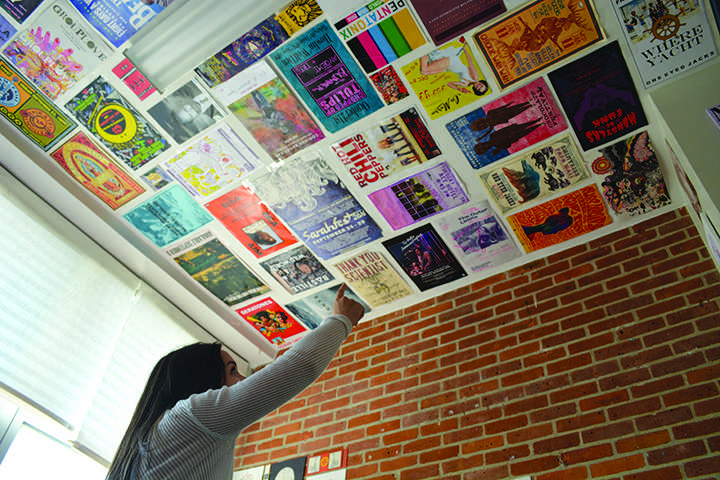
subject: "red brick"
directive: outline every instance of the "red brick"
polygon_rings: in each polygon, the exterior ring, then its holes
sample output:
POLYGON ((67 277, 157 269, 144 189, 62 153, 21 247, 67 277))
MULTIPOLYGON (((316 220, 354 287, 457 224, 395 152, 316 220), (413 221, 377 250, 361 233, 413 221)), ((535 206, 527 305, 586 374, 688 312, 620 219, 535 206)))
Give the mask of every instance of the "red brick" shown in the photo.
POLYGON ((679 480, 683 478, 680 468, 676 466, 671 466, 663 468, 643 471, 643 472, 631 474, 623 477, 623 480, 679 480))
POLYGON ((637 454, 632 456, 616 458, 603 462, 596 463, 590 466, 590 470, 592 477, 601 477, 640 469, 646 466, 644 458, 642 455, 637 454))
POLYGON ((720 431, 720 418, 716 418, 688 423, 673 428, 673 433, 676 439, 685 439, 694 438, 700 436, 707 436, 719 433, 720 431))
POLYGON ((645 434, 640 434, 618 440, 615 444, 618 453, 620 454, 638 450, 643 450, 660 445, 666 444, 671 442, 671 438, 669 433, 666 429, 660 431, 652 432, 645 434))
POLYGON ((485 425, 485 432, 490 435, 505 432, 524 427, 528 424, 528 418, 524 415, 517 415, 519 416, 505 418, 496 421, 490 422, 485 425))
POLYGON ((461 446, 461 454, 466 455, 487 450, 496 449, 504 446, 504 435, 496 435, 494 436, 489 436, 481 437, 476 440, 468 441, 464 442, 461 446))
POLYGON ((562 463, 565 465, 570 465, 582 463, 588 463, 595 460, 612 456, 613 454, 612 446, 609 444, 598 445, 579 449, 566 451, 561 454, 562 463))
POLYGON ((570 387, 550 393, 550 398, 553 404, 558 404, 562 402, 565 402, 588 396, 598 392, 598 388, 596 382, 588 382, 572 386, 570 387))
POLYGON ((558 432, 563 432, 586 428, 606 423, 604 412, 593 412, 587 414, 581 415, 566 419, 563 419, 556 422, 558 432))
POLYGON ((523 458, 530 455, 530 451, 527 445, 518 445, 520 446, 506 447, 500 450, 487 452, 485 455, 485 464, 490 465, 500 463, 507 463, 519 458, 523 458))
POLYGON ((539 438, 547 437, 553 435, 553 428, 551 424, 543 424, 541 425, 531 426, 510 432, 507 433, 507 440, 509 444, 524 443, 539 438))
POLYGON ((570 357, 557 362, 553 362, 547 365, 546 366, 549 374, 554 374, 566 372, 592 363, 592 356, 588 353, 585 353, 570 357))
POLYGON ((540 457, 511 464, 510 466, 510 470, 513 475, 524 475, 532 473, 537 473, 553 469, 559 466, 560 462, 557 456, 547 456, 545 457, 540 457))
POLYGON ((608 417, 612 420, 617 420, 630 417, 636 417, 651 412, 659 410, 663 407, 658 397, 651 397, 632 402, 626 402, 620 405, 608 409, 608 417))
POLYGON ((684 464, 684 469, 687 476, 692 478, 715 473, 720 473, 720 456, 716 456, 688 462, 684 464))
POLYGON ((560 418, 575 415, 577 410, 575 403, 567 403, 563 404, 554 404, 548 408, 538 409, 530 412, 530 418, 532 423, 546 422, 560 418))
POLYGON ((673 445, 666 445, 660 449, 651 451, 646 454, 646 458, 649 465, 659 465, 669 463, 677 463, 684 459, 702 456, 707 453, 707 449, 703 441, 695 441, 686 443, 673 445))
POLYGON ((548 473, 538 475, 534 478, 537 480, 584 480, 588 478, 587 467, 582 467, 566 468, 548 473))
MULTIPOLYGON (((500 465, 498 466, 487 467, 483 466, 481 467, 475 466, 475 470, 463 474, 463 480, 497 480, 506 479, 508 476, 508 465, 500 465)), ((443 477, 444 480, 447 477, 443 477)), ((451 478, 446 480, 452 480, 451 478)))
POLYGON ((589 411, 618 404, 624 404, 629 401, 628 391, 620 390, 589 398, 584 399, 579 402, 581 411, 589 411))
POLYGON ((533 444, 533 452, 537 454, 541 454, 566 450, 569 448, 577 446, 580 444, 580 438, 578 433, 574 432, 569 434, 561 435, 555 435, 551 438, 544 440, 538 441, 533 444))
POLYGON ((581 433, 582 438, 584 443, 588 443, 621 437, 633 434, 635 431, 633 423, 628 420, 594 427, 581 433))
POLYGON ((676 405, 683 404, 719 395, 718 386, 712 383, 708 383, 706 384, 698 385, 669 393, 663 396, 663 400, 668 407, 676 405))
POLYGON ((645 368, 638 368, 638 369, 626 371, 619 374, 604 378, 602 378, 599 382, 601 390, 606 391, 624 387, 631 385, 639 384, 651 378, 649 370, 645 368))
POLYGON ((682 377, 678 375, 672 377, 654 381, 631 387, 631 393, 637 398, 673 390, 684 385, 685 383, 682 377))
POLYGON ((505 415, 510 416, 530 411, 534 411, 548 406, 548 399, 546 395, 527 398, 525 398, 519 401, 507 404, 503 409, 505 415))
POLYGON ((655 414, 642 416, 635 419, 636 425, 640 431, 651 430, 666 426, 677 424, 682 422, 686 422, 692 417, 692 413, 688 407, 684 406, 682 407, 669 409, 661 411, 655 414))
MULTIPOLYGON (((688 354, 651 366, 651 372, 654 378, 661 377, 675 373, 692 369, 694 367, 700 366, 705 364, 705 360, 704 355, 700 352, 693 352, 688 354)), ((720 365, 718 365, 716 374, 720 375, 720 365)), ((706 379, 708 380, 712 380, 719 377, 716 377, 706 379)), ((692 383, 700 383, 698 382, 689 382, 692 383)))

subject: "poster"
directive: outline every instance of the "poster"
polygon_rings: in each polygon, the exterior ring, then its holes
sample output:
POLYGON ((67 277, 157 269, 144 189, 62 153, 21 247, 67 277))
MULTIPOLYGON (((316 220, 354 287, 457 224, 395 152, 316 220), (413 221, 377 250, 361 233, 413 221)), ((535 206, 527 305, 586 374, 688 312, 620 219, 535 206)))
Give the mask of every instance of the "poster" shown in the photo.
POLYGON ((253 467, 240 470, 237 470, 233 472, 232 480, 263 480, 265 472, 269 473, 269 465, 262 465, 264 466, 253 467))
POLYGON ((222 124, 209 131, 198 140, 177 155, 162 164, 164 170, 182 185, 193 196, 209 196, 230 185, 264 165, 259 158, 245 143, 237 134, 226 125, 222 124))
MULTIPOLYGON (((285 309, 270 298, 265 298, 254 303, 240 308, 235 311, 259 332, 271 343, 282 349, 288 348, 295 343, 309 330, 289 314, 285 309)), ((301 469, 304 471, 305 465, 305 459, 303 456, 301 469)), ((278 475, 278 479, 285 478, 278 475)), ((271 477, 273 470, 271 465, 271 477)))
POLYGON ((548 138, 567 129, 567 124, 544 79, 539 78, 534 81, 491 102, 476 110, 462 116, 446 125, 451 135, 459 146, 472 167, 478 169, 548 138))
POLYGON ((15 28, 4 16, 0 15, 0 46, 4 46, 7 41, 15 34, 17 30, 15 28))
POLYGON ((4 55, 29 79, 45 93, 50 99, 55 100, 91 72, 97 69, 108 57, 110 50, 100 38, 93 33, 82 17, 67 2, 55 1, 34 18, 31 24, 11 41, 3 51, 4 55))
POLYGON ((330 25, 325 21, 280 47, 270 55, 274 63, 327 130, 334 133, 384 106, 367 79, 345 48, 330 25))
POLYGON ((366 73, 370 73, 385 66, 427 43, 425 38, 415 21, 405 0, 375 0, 352 12, 344 18, 334 24, 336 31, 366 73))
POLYGON ((400 229, 441 212, 451 209, 469 201, 469 198, 459 181, 448 164, 444 162, 425 171, 370 194, 369 198, 394 230, 400 229))
POLYGON ((262 267, 291 294, 298 294, 335 280, 335 278, 304 245, 281 253, 268 260, 261 262, 262 267))
POLYGON ((122 216, 147 238, 157 246, 162 248, 197 230, 208 223, 214 218, 198 204, 179 185, 174 184, 156 194, 151 198, 122 216))
POLYGON ((335 268, 342 274, 348 285, 373 307, 378 307, 413 294, 412 289, 407 284, 380 253, 369 250, 335 264, 335 268))
POLYGON ((144 173, 139 175, 142 181, 153 191, 158 191, 173 181, 172 177, 160 167, 154 167, 144 173))
POLYGON ((42 0, 0 0, 0 7, 19 23, 23 23, 34 11, 42 2, 42 0))
POLYGON ((603 191, 603 195, 614 212, 620 214, 634 215, 643 214, 670 204, 671 200, 660 166, 647 131, 642 131, 626 139, 600 149, 601 158, 592 163, 592 167, 595 172, 604 176, 601 186, 603 191))
POLYGON ((504 214, 529 202, 551 195, 587 179, 589 175, 584 165, 583 158, 569 135, 531 150, 480 174, 480 179, 502 214, 504 214))
POLYGON ((124 59, 115 67, 111 70, 115 75, 122 80, 125 85, 129 87, 140 100, 144 100, 149 96, 156 91, 149 81, 128 59, 124 59))
POLYGON ((435 44, 439 46, 451 39, 505 12, 506 8, 502 0, 454 0, 439 2, 435 0, 410 0, 414 8, 435 44))
POLYGON ((152 107, 148 111, 155 120, 173 139, 178 144, 182 144, 197 134, 213 125, 224 116, 223 112, 216 106, 211 98, 199 85, 196 81, 190 81, 170 94, 152 107))
POLYGON ((437 49, 402 67, 402 71, 415 94, 432 120, 459 109, 491 93, 491 89, 478 66, 472 53, 464 38, 449 42, 442 47, 437 49))
MULTIPOLYGON (((316 293, 290 303, 285 307, 289 310, 305 325, 311 329, 315 329, 327 318, 332 315, 334 301, 336 297, 340 285, 336 285, 316 293)), ((345 292, 345 296, 359 302, 363 307, 366 313, 370 312, 371 308, 350 288, 346 288, 345 292)))
POLYGON ((51 155, 73 178, 101 200, 113 210, 118 208, 143 193, 145 189, 123 171, 83 133, 79 132, 51 155))
POLYGON ((296 243, 296 239, 293 235, 259 198, 247 186, 241 186, 205 204, 205 208, 223 224, 256 258, 260 258, 296 243))
POLYGON ((445 243, 430 224, 426 224, 409 232, 382 242, 385 247, 400 266, 421 291, 442 285, 466 276, 466 273, 445 243))
POLYGON ((264 150, 275 160, 281 160, 293 155, 324 138, 323 132, 297 98, 264 62, 248 72, 253 75, 253 82, 237 85, 234 81, 223 97, 230 101, 228 108, 248 130, 264 150))
POLYGON ((69 101, 65 104, 65 108, 75 116, 77 120, 92 132, 99 141, 131 169, 136 170, 157 156, 169 147, 167 142, 127 100, 123 97, 102 77, 98 77, 69 101))
POLYGON ((603 35, 589 1, 584 0, 538 0, 475 34, 475 40, 485 56, 501 87, 505 88, 554 64, 601 40, 603 35))
POLYGON ((277 480, 302 479, 304 476, 306 461, 306 457, 300 457, 272 464, 270 468, 270 472, 268 480, 277 480))
POLYGON ((388 66, 370 75, 370 78, 378 91, 382 96, 384 102, 389 105, 397 102, 409 96, 408 90, 407 89, 392 65, 388 65, 388 66))
POLYGON ((507 220, 523 248, 528 253, 572 239, 603 227, 611 223, 611 219, 606 209, 596 185, 593 184, 510 216, 507 220))
POLYGON ((714 58, 717 53, 708 17, 705 12, 705 3, 701 0, 678 0, 657 2, 653 0, 615 0, 612 4, 620 22, 623 26, 623 32, 644 85, 648 88, 714 58))
POLYGON ((130 38, 168 5, 173 1, 171 0, 152 1, 144 0, 70 0, 73 4, 95 29, 101 33, 113 46, 118 47, 130 38))
POLYGON ((347 189, 340 179, 321 157, 313 155, 302 158, 295 157, 269 173, 256 176, 250 181, 256 192, 314 253, 322 259, 326 260, 353 248, 380 238, 382 231, 370 216, 347 189))
POLYGON ((491 209, 487 200, 457 211, 450 215, 442 218, 438 223, 438 228, 445 238, 451 238, 450 244, 455 255, 473 272, 477 272, 500 265, 519 256, 520 252, 498 218, 491 209))
POLYGON ((614 41, 585 56, 549 73, 549 78, 584 151, 592 149, 619 138, 647 124, 647 120, 632 79, 618 43, 614 41))
POLYGON ((195 280, 226 305, 232 306, 268 292, 269 288, 262 283, 211 231, 205 231, 167 250, 168 255, 195 280))
POLYGON ((305 474, 307 476, 340 469, 347 467, 347 462, 348 448, 337 448, 308 457, 305 474))
POLYGON ((293 0, 275 14, 277 21, 281 23, 288 34, 292 35, 304 27, 323 14, 321 7, 317 4, 316 0, 293 0))
POLYGON ((416 109, 412 107, 395 116, 378 122, 370 129, 363 131, 332 145, 333 150, 340 161, 361 188, 372 184, 397 172, 434 158, 442 153, 416 109))
POLYGON ((51 149, 76 125, 64 114, 31 83, 26 81, 14 67, 4 59, 0 58, 0 113, 12 123, 16 128, 46 152, 51 149))

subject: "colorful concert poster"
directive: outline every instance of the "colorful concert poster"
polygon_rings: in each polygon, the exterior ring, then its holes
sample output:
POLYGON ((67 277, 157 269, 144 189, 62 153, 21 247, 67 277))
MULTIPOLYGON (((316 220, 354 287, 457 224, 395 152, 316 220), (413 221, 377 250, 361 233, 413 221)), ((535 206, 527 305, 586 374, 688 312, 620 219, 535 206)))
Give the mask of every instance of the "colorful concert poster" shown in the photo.
POLYGON ((489 86, 477 64, 469 47, 463 37, 458 40, 449 42, 443 46, 402 67, 402 71, 411 87, 426 111, 432 120, 461 108, 491 93, 489 86))
POLYGON ((287 40, 289 36, 281 24, 272 15, 209 58, 194 70, 206 82, 209 87, 214 87, 226 81, 267 55, 273 50, 287 40))
POLYGON ((20 71, 46 94, 50 99, 55 100, 105 61, 110 53, 110 49, 99 36, 95 35, 82 17, 67 2, 55 1, 34 18, 31 24, 8 44, 3 53, 20 71))
POLYGON ((502 0, 444 0, 440 3, 436 0, 410 0, 416 12, 425 26, 434 43, 438 46, 459 35, 505 12, 506 8, 502 0))
POLYGON ((158 247, 164 247, 197 230, 213 220, 212 216, 204 209, 180 186, 175 184, 163 189, 148 200, 124 214, 123 217, 141 233, 158 247))
POLYGON ((262 267, 291 294, 298 294, 335 280, 335 278, 311 252, 307 247, 302 245, 296 248, 283 252, 261 263, 262 267))
POLYGON ((466 276, 466 273, 445 243, 432 226, 428 223, 411 231, 389 240, 383 241, 385 247, 404 271, 421 291, 442 285, 466 276))
MULTIPOLYGON (((310 329, 315 329, 327 318, 332 315, 334 302, 340 285, 335 285, 319 292, 290 303, 286 305, 286 308, 310 329)), ((371 307, 350 288, 346 288, 345 292, 345 296, 359 302, 363 307, 366 313, 371 312, 371 307)))
POLYGON ((156 91, 149 81, 128 59, 124 59, 115 67, 111 70, 115 75, 122 80, 124 84, 130 88, 140 100, 144 100, 149 96, 156 91))
POLYGON ((174 157, 162 164, 164 170, 182 185, 193 196, 209 196, 230 185, 264 165, 259 158, 234 131, 222 123, 208 132, 200 139, 174 157))
POLYGON ((469 198, 448 163, 444 162, 425 171, 384 188, 370 194, 369 198, 394 230, 402 228, 439 213, 453 208, 468 202, 469 198))
POLYGON ((19 23, 23 23, 34 11, 42 2, 42 0, 0 0, 0 7, 19 23))
POLYGON ((101 143, 133 170, 137 169, 151 160, 168 148, 167 142, 128 101, 107 82, 102 77, 98 77, 69 101, 65 104, 65 108, 75 116, 77 120, 92 132, 101 143))
POLYGON ((594 172, 604 176, 601 186, 603 191, 603 195, 614 212, 620 214, 634 215, 643 214, 670 204, 671 200, 660 166, 647 131, 643 131, 626 139, 600 149, 602 156, 593 162, 592 167, 594 172))
POLYGON ((533 149, 480 174, 480 178, 503 215, 529 202, 551 195, 587 179, 589 175, 584 165, 583 158, 569 135, 533 149))
POLYGON ((592 184, 549 201, 507 217, 507 220, 523 248, 528 253, 572 239, 608 225, 612 222, 603 202, 602 197, 596 185, 592 184))
POLYGON ((567 129, 567 124, 544 79, 540 78, 455 120, 446 125, 451 135, 460 147, 472 167, 478 169, 507 156, 522 150, 567 129))
POLYGON ((144 183, 153 191, 158 191, 167 185, 173 182, 173 178, 160 167, 154 167, 139 176, 144 183))
MULTIPOLYGON (((317 479, 318 477, 308 477, 308 476, 330 471, 335 470, 343 469, 347 467, 348 448, 335 448, 327 451, 323 451, 308 457, 305 473, 305 477, 309 480, 317 479)), ((339 478, 346 479, 345 474, 341 477, 335 477, 325 478, 325 480, 331 480, 334 478, 339 478)))
POLYGON ((532 3, 475 34, 475 39, 503 89, 530 76, 562 60, 599 41, 603 38, 600 27, 589 1, 585 0, 537 0, 532 3))
POLYGON ((455 212, 451 215, 443 217, 438 223, 439 231, 447 238, 452 238, 450 244, 454 252, 461 262, 470 268, 471 272, 476 272, 495 267, 520 256, 520 252, 487 201, 483 201, 476 204, 455 212))
POLYGON ((17 30, 15 28, 4 16, 0 15, 0 46, 4 46, 7 41, 15 34, 17 30))
POLYGON ((397 115, 377 123, 374 127, 347 138, 331 146, 340 161, 346 168, 360 187, 365 187, 404 169, 411 167, 440 155, 440 149, 416 109, 412 107, 397 115))
POLYGON ((370 73, 385 66, 427 43, 425 38, 415 21, 406 2, 402 0, 375 0, 352 12, 343 19, 335 23, 335 29, 366 73, 370 73))
POLYGON ((257 175, 249 181, 255 189, 255 193, 270 206, 273 210, 317 256, 325 261, 343 252, 375 240, 382 236, 381 229, 348 190, 334 171, 320 156, 313 156, 296 157, 265 174, 257 175))
POLYGON ((334 133, 384 106, 367 79, 345 48, 330 25, 326 20, 280 47, 269 56, 327 130, 334 133))
POLYGON ((254 303, 235 310, 238 314, 264 336, 267 340, 281 349, 288 348, 299 340, 308 330, 282 307, 270 298, 265 298, 254 303))
POLYGON ((144 192, 144 188, 123 171, 83 133, 79 132, 51 155, 72 177, 111 208, 115 210, 126 203, 144 192))
POLYGON ((343 275, 348 285, 352 288, 373 307, 378 307, 405 297, 414 293, 410 287, 380 253, 369 250, 335 264, 335 268, 343 275))
POLYGON ((9 63, 0 57, 0 113, 12 123, 21 132, 45 151, 52 149, 57 143, 75 127, 74 122, 63 113, 50 101, 31 83, 26 81, 20 73, 9 63))
POLYGON ((614 41, 560 68, 550 72, 548 76, 584 151, 589 150, 620 138, 648 123, 647 119, 618 42, 614 41))
POLYGON ((269 288, 260 281, 216 236, 212 231, 205 231, 168 249, 167 254, 196 281, 226 305, 232 306, 268 292, 269 288))
POLYGON ((217 219, 258 259, 296 243, 296 238, 272 212, 247 186, 241 186, 205 204, 205 208, 217 219))
POLYGON ((718 55, 711 29, 704 2, 682 0, 684 1, 620 0, 611 3, 623 27, 623 31, 644 85, 648 88, 706 62, 718 55))
POLYGON ((281 23, 287 33, 292 35, 304 27, 323 14, 321 7, 317 4, 316 0, 293 0, 278 12, 275 17, 277 21, 281 23))
POLYGON ((370 78, 378 91, 382 96, 385 103, 389 105, 397 102, 409 96, 408 90, 407 89, 392 65, 388 65, 388 66, 370 75, 370 78))
POLYGON ((171 0, 156 1, 138 0, 69 0, 97 31, 101 33, 113 46, 118 47, 124 43, 173 1, 171 0))

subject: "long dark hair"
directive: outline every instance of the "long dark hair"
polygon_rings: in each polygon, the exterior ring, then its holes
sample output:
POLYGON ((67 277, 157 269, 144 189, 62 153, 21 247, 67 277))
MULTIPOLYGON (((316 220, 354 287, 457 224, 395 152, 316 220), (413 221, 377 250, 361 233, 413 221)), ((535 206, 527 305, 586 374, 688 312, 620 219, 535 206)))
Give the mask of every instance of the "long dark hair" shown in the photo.
POLYGON ((183 347, 168 354, 158 361, 151 373, 124 436, 108 471, 107 480, 129 480, 136 460, 139 442, 145 440, 157 420, 180 400, 185 399, 196 393, 202 393, 210 389, 216 389, 222 386, 224 374, 224 364, 220 353, 221 347, 219 343, 197 343, 183 347))

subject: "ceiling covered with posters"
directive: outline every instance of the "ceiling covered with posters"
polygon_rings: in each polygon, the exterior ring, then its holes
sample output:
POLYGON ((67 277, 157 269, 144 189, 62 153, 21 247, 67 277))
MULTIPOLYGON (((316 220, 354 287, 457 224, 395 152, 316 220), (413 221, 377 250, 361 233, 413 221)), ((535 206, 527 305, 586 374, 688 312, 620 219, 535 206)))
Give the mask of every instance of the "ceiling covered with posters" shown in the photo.
POLYGON ((264 11, 245 15, 213 52, 199 34, 193 47, 193 28, 213 32, 214 18, 199 11, 174 32, 171 27, 191 2, 49 0, 2 2, 0 73, 5 136, 34 162, 8 168, 87 232, 125 264, 254 365, 293 343, 328 315, 337 287, 345 281, 372 318, 622 227, 655 212, 684 203, 684 193, 674 175, 669 150, 649 105, 648 90, 716 60, 716 18, 705 0, 589 2, 585 0, 500 0, 476 1, 386 0, 343 2, 300 0, 262 4, 264 11), (178 45, 173 69, 184 59, 201 58, 169 82, 155 66, 153 41, 178 45))

